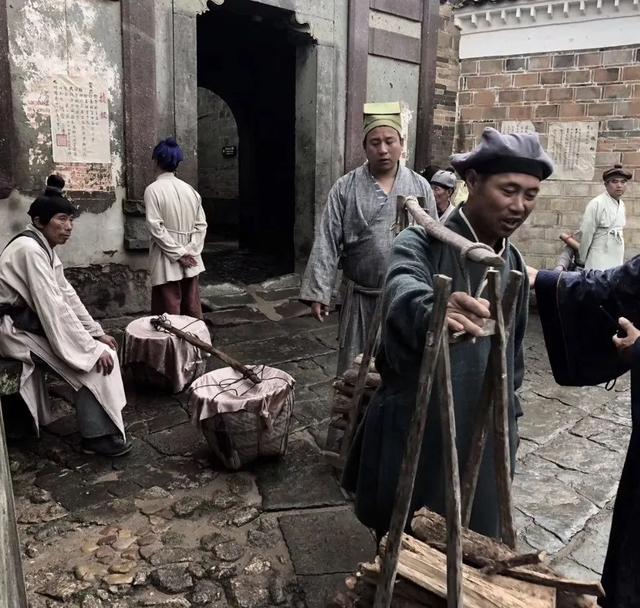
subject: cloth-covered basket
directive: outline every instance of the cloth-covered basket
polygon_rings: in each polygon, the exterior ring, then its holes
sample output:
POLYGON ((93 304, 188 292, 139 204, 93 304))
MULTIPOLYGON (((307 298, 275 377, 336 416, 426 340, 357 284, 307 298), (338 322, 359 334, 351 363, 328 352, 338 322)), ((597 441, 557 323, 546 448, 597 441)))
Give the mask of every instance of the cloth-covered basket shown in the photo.
MULTIPOLYGON (((134 383, 137 388, 163 393, 180 393, 206 371, 206 360, 210 355, 185 340, 165 331, 158 331, 151 325, 152 315, 133 320, 125 330, 123 349, 123 368, 131 374, 134 383)), ((192 334, 207 344, 211 344, 210 332, 203 320, 183 315, 165 315, 166 320, 175 327, 192 334)))
POLYGON ((192 421, 199 426, 211 449, 225 467, 235 470, 261 457, 281 456, 286 453, 294 403, 294 379, 284 371, 265 366, 251 366, 263 382, 255 384, 230 367, 212 371, 199 378, 191 384, 189 402, 192 408, 192 421))

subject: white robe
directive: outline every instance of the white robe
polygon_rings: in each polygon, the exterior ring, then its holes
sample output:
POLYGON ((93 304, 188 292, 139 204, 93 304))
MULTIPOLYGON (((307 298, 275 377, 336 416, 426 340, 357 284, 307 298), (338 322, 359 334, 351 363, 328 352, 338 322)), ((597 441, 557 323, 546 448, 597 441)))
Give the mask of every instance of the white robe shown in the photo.
POLYGON ((46 246, 47 252, 32 238, 17 238, 0 254, 0 304, 27 305, 37 314, 47 338, 17 329, 8 314, 0 318, 0 356, 15 359, 22 363, 20 393, 32 414, 37 428, 52 421, 51 408, 45 382, 45 372, 33 364, 31 353, 37 355, 77 391, 84 386, 91 392, 124 436, 124 427, 121 411, 127 404, 117 354, 106 345, 94 339, 105 334, 100 326, 90 315, 65 277, 62 262, 37 229, 29 226, 46 246), (113 371, 106 377, 93 368, 104 350, 110 353, 115 363, 113 371))
POLYGON ((621 265, 624 260, 624 246, 623 229, 626 223, 625 206, 622 200, 617 201, 605 192, 590 201, 587 206, 582 220, 579 258, 585 262, 585 270, 604 270, 621 265))
POLYGON ((166 172, 159 175, 156 180, 145 189, 144 198, 147 224, 151 238, 149 257, 150 278, 152 286, 196 276, 205 270, 201 255, 204 245, 207 228, 207 224, 200 196, 190 185, 176 177, 173 173, 166 172), (195 257, 197 265, 191 268, 185 268, 178 263, 178 259, 188 254, 195 257))

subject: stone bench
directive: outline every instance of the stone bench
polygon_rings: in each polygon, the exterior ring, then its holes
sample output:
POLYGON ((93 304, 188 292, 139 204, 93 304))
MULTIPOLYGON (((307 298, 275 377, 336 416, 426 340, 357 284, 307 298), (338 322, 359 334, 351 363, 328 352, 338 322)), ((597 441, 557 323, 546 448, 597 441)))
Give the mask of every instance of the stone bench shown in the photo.
POLYGON ((22 370, 22 364, 15 360, 0 358, 0 397, 18 393, 19 389, 20 378, 22 370))

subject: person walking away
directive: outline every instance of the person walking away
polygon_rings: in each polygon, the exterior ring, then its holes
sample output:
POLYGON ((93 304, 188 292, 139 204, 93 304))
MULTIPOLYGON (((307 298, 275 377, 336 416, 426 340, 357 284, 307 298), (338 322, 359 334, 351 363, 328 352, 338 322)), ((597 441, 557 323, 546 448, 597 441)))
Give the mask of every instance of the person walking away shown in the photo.
POLYGON ((396 200, 398 195, 424 197, 426 211, 436 220, 437 215, 433 193, 427 181, 415 172, 399 163, 404 143, 402 136, 400 103, 364 104, 363 148, 367 159, 364 164, 338 179, 331 189, 320 221, 301 285, 300 300, 310 305, 313 315, 321 322, 327 314, 339 266, 343 272, 341 291, 342 300, 339 324, 339 355, 337 369, 338 376, 351 366, 355 357, 363 352, 387 265, 387 259, 394 237, 392 228, 396 220, 396 200))
POLYGON ((202 319, 198 277, 205 269, 201 255, 206 237, 207 225, 200 195, 195 189, 174 174, 183 158, 183 152, 174 138, 170 137, 159 142, 152 152, 152 159, 156 162, 157 178, 145 190, 144 196, 146 219, 151 238, 149 254, 150 277, 152 288, 151 314, 180 314, 202 319))
POLYGON ((578 258, 584 261, 585 270, 605 270, 622 264, 624 260, 624 245, 623 230, 626 224, 625 207, 622 197, 625 192, 628 180, 632 177, 631 173, 620 165, 616 164, 612 168, 605 171, 602 175, 605 187, 605 191, 590 201, 586 207, 581 226, 581 238, 578 258))

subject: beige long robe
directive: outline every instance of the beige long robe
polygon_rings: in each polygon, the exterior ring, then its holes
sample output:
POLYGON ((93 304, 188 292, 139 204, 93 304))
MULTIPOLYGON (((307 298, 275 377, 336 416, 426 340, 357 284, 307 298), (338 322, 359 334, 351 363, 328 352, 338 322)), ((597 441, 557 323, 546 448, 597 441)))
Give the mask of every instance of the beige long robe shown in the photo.
POLYGON ((40 237, 47 251, 31 238, 17 238, 0 254, 0 304, 27 305, 37 313, 47 338, 16 329, 8 314, 0 318, 0 356, 19 360, 22 364, 20 393, 30 410, 37 428, 52 421, 51 408, 45 383, 44 372, 33 364, 30 353, 36 354, 77 391, 84 386, 93 394, 117 427, 125 435, 121 411, 127 404, 117 354, 107 346, 95 339, 105 333, 85 308, 74 289, 65 278, 62 263, 38 230, 30 226, 40 237), (94 370, 96 362, 104 351, 109 352, 115 363, 113 371, 107 377, 94 370))
POLYGON ((618 201, 605 192, 590 201, 586 207, 581 226, 581 233, 579 256, 585 262, 585 270, 604 270, 621 265, 624 260, 624 245, 623 230, 626 224, 625 207, 623 200, 618 201))
POLYGON ((204 246, 207 224, 200 195, 190 185, 176 177, 173 173, 166 172, 159 175, 156 180, 145 189, 144 198, 147 224, 151 238, 149 257, 150 278, 152 286, 158 285, 199 275, 205 269, 201 255, 204 246), (197 265, 191 268, 183 268, 177 260, 188 254, 195 257, 197 265))

